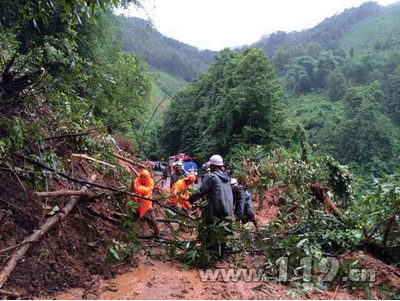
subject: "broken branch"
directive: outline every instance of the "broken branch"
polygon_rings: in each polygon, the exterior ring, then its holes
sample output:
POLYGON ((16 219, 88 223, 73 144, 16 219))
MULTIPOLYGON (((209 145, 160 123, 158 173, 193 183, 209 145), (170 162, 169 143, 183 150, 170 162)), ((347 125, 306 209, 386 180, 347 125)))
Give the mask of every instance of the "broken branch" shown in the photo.
POLYGON ((127 164, 130 170, 138 177, 139 177, 139 173, 136 169, 132 167, 132 165, 128 163, 129 164, 127 164))
POLYGON ((76 157, 90 160, 91 161, 96 162, 100 164, 101 164, 114 168, 116 168, 116 166, 103 161, 98 160, 94 158, 90 157, 85 154, 72 154, 73 157, 76 157))
POLYGON ((93 209, 89 207, 86 207, 88 208, 84 208, 88 211, 88 213, 92 215, 100 218, 113 224, 119 225, 121 224, 121 220, 110 217, 98 212, 93 209))
POLYGON ((133 161, 120 155, 116 153, 113 153, 113 156, 121 160, 136 166, 144 169, 146 169, 148 168, 144 165, 140 163, 136 162, 133 161))
POLYGON ((176 219, 168 219, 156 218, 156 221, 158 221, 166 223, 181 223, 181 221, 176 219))
POLYGON ((36 218, 32 216, 32 215, 21 208, 1 198, 0 197, 0 201, 6 204, 11 207, 16 209, 30 217, 34 219, 36 218))
POLYGON ((20 179, 17 174, 14 170, 15 169, 12 169, 11 165, 7 164, 10 170, 14 175, 18 181, 22 188, 24 192, 27 199, 29 198, 28 195, 27 191, 24 185, 20 179))

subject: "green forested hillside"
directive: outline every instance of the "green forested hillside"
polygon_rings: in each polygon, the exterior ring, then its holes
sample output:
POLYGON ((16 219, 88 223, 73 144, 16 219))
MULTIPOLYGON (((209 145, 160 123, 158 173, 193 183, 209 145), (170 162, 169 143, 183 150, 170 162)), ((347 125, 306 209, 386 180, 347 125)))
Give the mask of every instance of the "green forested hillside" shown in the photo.
POLYGON ((207 50, 200 51, 196 48, 165 36, 160 33, 150 25, 148 21, 132 17, 120 17, 120 26, 119 30, 121 33, 123 41, 122 47, 123 51, 135 53, 141 57, 151 66, 173 75, 181 77, 186 80, 191 80, 199 75, 214 60, 215 52, 207 50))
POLYGON ((279 76, 286 87, 283 100, 292 119, 304 126, 308 136, 308 141, 316 150, 331 154, 343 163, 351 165, 353 169, 363 174, 379 174, 383 172, 393 172, 398 165, 400 149, 399 145, 400 97, 399 81, 400 77, 400 20, 400 5, 380 7, 375 3, 369 2, 330 18, 313 28, 300 33, 289 33, 285 39, 277 40, 272 37, 266 41, 257 43, 273 53, 271 59, 278 71, 279 76), (329 42, 321 37, 330 37, 329 42))
POLYGON ((174 76, 169 73, 160 70, 155 68, 150 68, 151 73, 153 74, 154 84, 154 90, 153 91, 155 96, 159 98, 163 98, 165 96, 171 97, 183 86, 187 83, 185 80, 178 76, 174 76))
POLYGON ((378 13, 361 21, 350 29, 339 41, 339 44, 344 48, 348 50, 352 48, 357 52, 362 52, 378 50, 378 51, 392 49, 400 49, 400 2, 386 7, 382 7, 378 13))
POLYGON ((326 19, 314 27, 300 32, 292 32, 288 33, 281 31, 269 35, 257 42, 252 46, 264 48, 269 56, 273 56, 275 52, 280 48, 294 47, 302 43, 307 43, 314 42, 319 43, 321 47, 325 49, 330 48, 332 49, 338 46, 338 40, 342 38, 353 26, 365 19, 376 14, 381 8, 377 3, 372 1, 362 4, 360 7, 347 9, 339 14, 326 19))

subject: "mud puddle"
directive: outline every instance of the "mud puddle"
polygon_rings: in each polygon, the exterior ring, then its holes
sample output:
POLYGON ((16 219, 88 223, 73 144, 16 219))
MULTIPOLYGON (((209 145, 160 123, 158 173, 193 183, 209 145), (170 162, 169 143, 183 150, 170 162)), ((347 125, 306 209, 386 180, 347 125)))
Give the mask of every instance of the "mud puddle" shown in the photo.
POLYGON ((83 289, 72 289, 67 292, 51 297, 48 299, 63 300, 61 299, 73 300, 90 298, 103 300, 106 299, 114 300, 123 299, 142 299, 146 300, 153 299, 201 299, 202 284, 199 278, 197 270, 186 270, 174 264, 146 259, 139 259, 139 266, 126 273, 117 276, 111 280, 99 280, 97 284, 88 292, 83 289))

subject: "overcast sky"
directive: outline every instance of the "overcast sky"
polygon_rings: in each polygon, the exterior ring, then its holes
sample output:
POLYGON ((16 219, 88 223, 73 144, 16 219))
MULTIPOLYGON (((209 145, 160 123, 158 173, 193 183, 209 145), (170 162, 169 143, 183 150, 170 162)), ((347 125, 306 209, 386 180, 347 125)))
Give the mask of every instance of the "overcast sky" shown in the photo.
MULTIPOLYGON (((219 50, 225 47, 232 47, 250 44, 259 40, 262 36, 279 30, 290 31, 306 29, 314 26, 326 18, 341 12, 346 8, 355 7, 366 1, 360 0, 141 0, 145 9, 139 10, 132 6, 127 10, 120 10, 116 12, 152 20, 154 27, 163 34, 170 37, 201 49, 219 50)), ((400 0, 378 0, 379 5, 385 5, 397 2, 400 0)))

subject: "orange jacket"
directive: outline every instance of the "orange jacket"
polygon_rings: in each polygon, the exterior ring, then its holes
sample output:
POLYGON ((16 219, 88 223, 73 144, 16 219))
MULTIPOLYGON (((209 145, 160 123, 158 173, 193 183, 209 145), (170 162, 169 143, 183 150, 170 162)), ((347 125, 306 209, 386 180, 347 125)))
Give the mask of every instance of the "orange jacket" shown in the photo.
POLYGON ((190 207, 190 203, 186 200, 189 198, 190 194, 188 190, 191 186, 191 184, 187 185, 185 179, 180 179, 174 183, 169 192, 173 195, 172 196, 166 203, 166 204, 171 205, 176 205, 180 208, 188 209, 190 207))
MULTIPOLYGON (((130 192, 140 195, 151 199, 154 186, 154 182, 150 175, 150 173, 146 170, 144 170, 139 173, 139 177, 136 178, 131 185, 130 192)), ((152 201, 135 197, 131 197, 133 201, 141 204, 136 210, 142 218, 145 213, 146 213, 148 209, 152 207, 152 201)))

